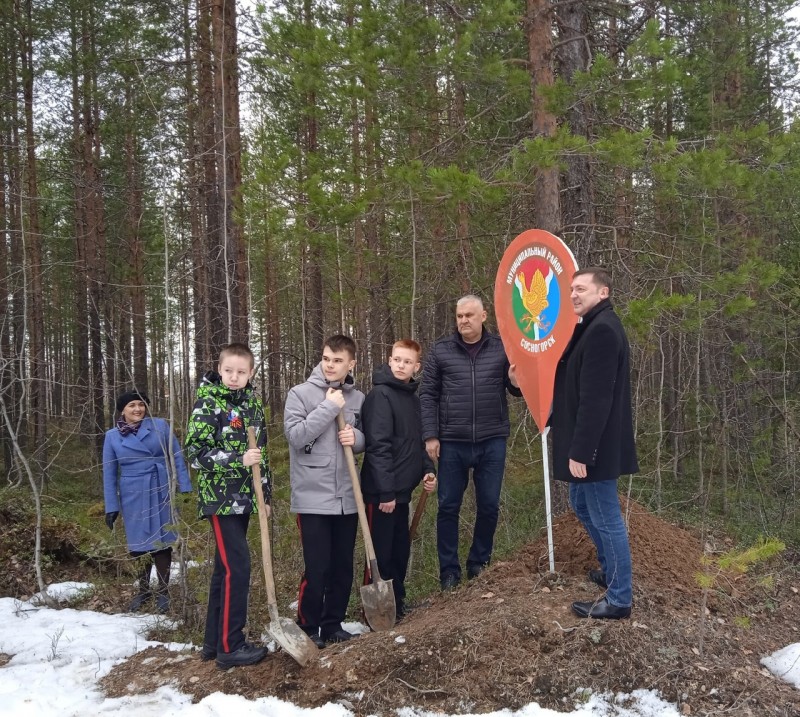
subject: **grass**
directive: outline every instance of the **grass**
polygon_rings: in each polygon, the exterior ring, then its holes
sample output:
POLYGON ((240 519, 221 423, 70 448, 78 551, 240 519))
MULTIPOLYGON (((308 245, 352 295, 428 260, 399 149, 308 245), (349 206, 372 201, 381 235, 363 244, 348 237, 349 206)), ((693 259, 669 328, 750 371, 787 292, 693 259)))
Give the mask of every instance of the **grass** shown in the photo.
MULTIPOLYGON (((130 597, 135 567, 127 552, 121 525, 112 534, 104 523, 101 470, 91 448, 79 442, 71 432, 54 426, 51 433, 53 443, 51 476, 41 498, 46 521, 51 521, 55 530, 68 530, 69 539, 86 559, 83 569, 86 580, 96 583, 98 592, 106 591, 117 597, 116 609, 123 609, 130 597)), ((501 512, 495 541, 494 560, 501 560, 514 554, 520 547, 539 536, 545 525, 540 441, 529 419, 517 425, 511 439, 501 501, 501 512)), ((273 515, 270 524, 280 614, 290 616, 288 605, 295 599, 304 564, 294 516, 289 511, 289 481, 288 448, 282 433, 274 434, 270 444, 270 459, 273 476, 273 515)), ((215 547, 206 522, 197 517, 195 500, 182 506, 178 529, 182 541, 180 549, 185 556, 202 564, 188 572, 184 581, 172 587, 173 601, 186 620, 173 638, 201 642, 205 605, 215 547)), ((713 504, 705 516, 688 485, 664 483, 662 499, 666 515, 697 526, 701 520, 717 529, 726 527, 734 538, 752 542, 752 536, 765 533, 765 512, 744 513, 745 497, 739 495, 727 520, 718 515, 713 504)), ((431 498, 414 543, 406 584, 409 602, 419 601, 438 590, 438 562, 436 552, 436 501, 431 498)), ((268 621, 257 521, 253 520, 249 534, 253 571, 250 596, 252 625, 265 626, 268 621)), ((460 531, 462 565, 469 547, 474 519, 474 492, 471 484, 464 498, 460 531)), ((15 504, 32 511, 28 484, 0 487, 0 505, 15 504)), ((653 490, 646 475, 634 478, 632 497, 648 505, 653 490)), ((359 538, 354 559, 356 582, 360 582, 364 561, 364 548, 359 538)), ((771 513, 780 509, 778 501, 762 494, 753 497, 771 513)), ((358 591, 353 589, 349 612, 352 619, 360 619, 358 591)), ((789 544, 800 542, 790 520, 781 536, 789 544)), ((46 554, 45 575, 58 557, 46 554)), ((627 491, 627 483, 621 482, 620 490, 627 491)))

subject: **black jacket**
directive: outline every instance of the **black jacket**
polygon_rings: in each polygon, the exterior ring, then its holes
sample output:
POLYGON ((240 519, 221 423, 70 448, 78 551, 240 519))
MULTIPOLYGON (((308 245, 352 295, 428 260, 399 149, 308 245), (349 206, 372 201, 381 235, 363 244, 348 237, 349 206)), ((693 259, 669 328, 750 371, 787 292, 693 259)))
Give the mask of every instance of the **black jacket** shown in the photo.
POLYGON ((621 475, 638 472, 638 466, 633 430, 630 373, 630 352, 625 330, 607 298, 589 311, 576 328, 556 368, 552 414, 550 422, 553 436, 554 478, 572 483, 616 479, 621 475), (574 478, 569 471, 569 458, 587 465, 587 479, 574 478))
POLYGON ((400 503, 410 503, 412 492, 426 473, 434 473, 434 467, 426 452, 421 430, 419 398, 416 394, 419 384, 415 379, 407 383, 395 378, 386 363, 375 369, 373 376, 373 389, 367 396, 362 407, 362 424, 366 439, 365 455, 361 473, 362 492, 367 503, 389 502, 395 500, 400 503))
POLYGON ((484 329, 479 349, 473 361, 468 353, 458 332, 438 340, 426 358, 420 394, 424 439, 433 438, 452 441, 475 442, 497 437, 508 437, 510 430, 506 390, 517 396, 521 396, 520 390, 512 386, 508 379, 509 363, 500 337, 484 329))

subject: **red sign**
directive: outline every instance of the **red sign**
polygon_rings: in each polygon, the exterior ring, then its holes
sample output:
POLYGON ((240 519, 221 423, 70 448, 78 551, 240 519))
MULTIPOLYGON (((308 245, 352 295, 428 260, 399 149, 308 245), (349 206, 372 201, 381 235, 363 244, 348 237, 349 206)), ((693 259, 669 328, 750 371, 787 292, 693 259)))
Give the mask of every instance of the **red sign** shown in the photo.
POLYGON ((561 239, 543 230, 530 229, 515 238, 505 252, 498 268, 495 285, 495 311, 499 329, 510 364, 516 364, 517 378, 528 407, 540 431, 543 432, 551 409, 554 377, 557 363, 571 337, 577 320, 570 298, 572 276, 578 267, 572 252, 561 239))

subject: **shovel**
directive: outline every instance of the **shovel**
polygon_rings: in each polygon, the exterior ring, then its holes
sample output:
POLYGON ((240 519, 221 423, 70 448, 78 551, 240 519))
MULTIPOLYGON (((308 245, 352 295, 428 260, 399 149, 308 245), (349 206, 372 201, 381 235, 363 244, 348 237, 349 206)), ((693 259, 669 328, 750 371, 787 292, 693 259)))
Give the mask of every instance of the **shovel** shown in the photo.
MULTIPOLYGON (((392 581, 385 581, 381 578, 366 516, 364 503, 351 446, 343 446, 356 500, 359 518, 372 580, 372 584, 361 586, 360 591, 364 613, 371 628, 375 631, 387 631, 394 628, 396 620, 396 607, 392 581)), ((337 420, 339 430, 345 429, 345 421, 343 413, 339 413, 337 420)))
MULTIPOLYGON (((279 617, 273 572, 268 520, 261 481, 260 464, 256 463, 252 467, 254 488, 257 500, 263 566, 266 585, 270 623, 267 629, 279 645, 303 667, 318 656, 319 650, 307 634, 292 619, 279 617)), ((248 448, 257 448, 255 429, 252 425, 248 429, 248 448)))
POLYGON ((412 520, 409 532, 409 536, 410 542, 414 540, 420 521, 422 517, 429 494, 427 491, 423 490, 419 498, 412 520))

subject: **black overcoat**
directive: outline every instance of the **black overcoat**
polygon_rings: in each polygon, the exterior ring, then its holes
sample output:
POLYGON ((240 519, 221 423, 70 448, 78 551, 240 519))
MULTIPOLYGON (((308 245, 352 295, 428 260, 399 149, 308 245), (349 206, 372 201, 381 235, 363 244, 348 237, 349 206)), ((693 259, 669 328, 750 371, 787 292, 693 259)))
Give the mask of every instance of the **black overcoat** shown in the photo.
POLYGON ((558 364, 555 377, 553 407, 550 423, 553 439, 554 479, 571 482, 586 482, 615 479, 622 475, 638 472, 638 465, 633 430, 630 373, 630 351, 625 331, 609 300, 605 299, 589 311, 575 328, 572 338, 558 364), (569 458, 587 465, 587 479, 574 478, 569 471, 569 458))

